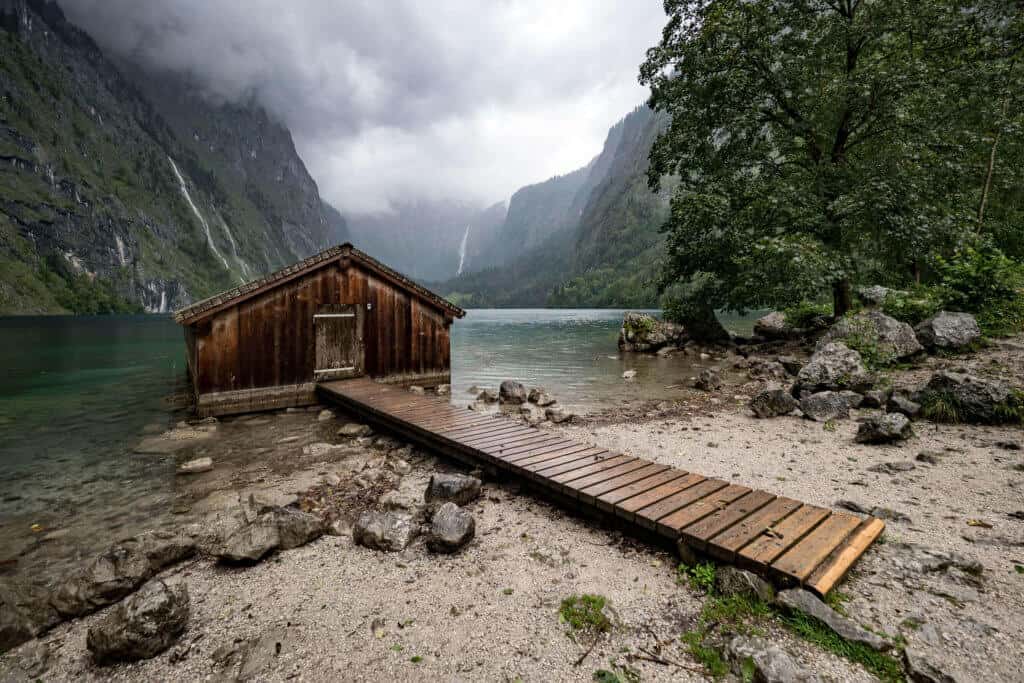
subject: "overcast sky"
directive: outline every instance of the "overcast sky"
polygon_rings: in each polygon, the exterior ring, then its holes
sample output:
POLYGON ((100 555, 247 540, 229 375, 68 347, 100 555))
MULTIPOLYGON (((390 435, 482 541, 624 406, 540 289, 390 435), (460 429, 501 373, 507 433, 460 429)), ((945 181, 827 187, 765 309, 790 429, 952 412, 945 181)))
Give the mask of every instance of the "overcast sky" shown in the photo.
POLYGON ((192 72, 210 92, 231 99, 253 95, 292 130, 298 150, 327 200, 347 212, 383 209, 391 198, 453 198, 489 204, 506 198, 520 186, 581 167, 599 152, 608 128, 647 97, 636 76, 646 49, 658 41, 665 16, 658 0, 60 0, 70 19, 90 32, 105 49, 148 63, 192 72))

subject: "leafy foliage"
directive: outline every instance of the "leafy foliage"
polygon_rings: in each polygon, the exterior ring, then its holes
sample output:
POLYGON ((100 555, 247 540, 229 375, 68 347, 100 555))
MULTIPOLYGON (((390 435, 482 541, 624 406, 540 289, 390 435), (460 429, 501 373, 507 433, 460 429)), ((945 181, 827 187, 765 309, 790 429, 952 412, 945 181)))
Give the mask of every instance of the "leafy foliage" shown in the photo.
POLYGON ((668 251, 661 286, 704 277, 703 293, 712 307, 736 309, 791 306, 832 292, 836 314, 847 312, 851 282, 906 284, 921 276, 930 256, 949 255, 969 232, 984 232, 1024 253, 1020 236, 1024 70, 1019 67, 1024 19, 1013 3, 979 0, 966 12, 957 0, 781 3, 770 0, 666 0, 668 19, 660 44, 649 50, 640 79, 651 87, 651 106, 672 116, 671 125, 652 147, 649 181, 656 188, 664 176, 679 176, 666 226, 668 251))
POLYGON ((680 583, 684 582, 688 582, 693 589, 707 593, 711 593, 714 589, 716 573, 716 569, 714 564, 707 562, 691 566, 684 564, 680 564, 677 569, 677 579, 680 583))
POLYGON ((815 303, 807 301, 802 301, 794 305, 784 308, 783 311, 787 325, 794 328, 806 329, 814 326, 816 322, 822 318, 830 315, 831 311, 831 306, 823 303, 815 303))

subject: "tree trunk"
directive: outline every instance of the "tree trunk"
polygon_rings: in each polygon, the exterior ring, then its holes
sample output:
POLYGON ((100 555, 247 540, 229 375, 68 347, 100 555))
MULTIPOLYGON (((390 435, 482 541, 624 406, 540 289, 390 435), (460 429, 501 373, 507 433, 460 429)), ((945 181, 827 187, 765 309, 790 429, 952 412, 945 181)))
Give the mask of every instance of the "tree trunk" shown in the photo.
POLYGON ((842 279, 833 283, 833 311, 834 317, 838 319, 843 316, 851 310, 853 306, 852 297, 852 287, 849 279, 842 279))

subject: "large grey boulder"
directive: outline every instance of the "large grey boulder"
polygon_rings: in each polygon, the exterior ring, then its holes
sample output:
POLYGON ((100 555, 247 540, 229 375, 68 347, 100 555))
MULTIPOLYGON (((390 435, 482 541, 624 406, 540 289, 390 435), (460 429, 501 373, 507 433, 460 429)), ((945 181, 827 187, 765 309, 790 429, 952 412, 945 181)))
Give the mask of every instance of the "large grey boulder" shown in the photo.
POLYGON ((855 391, 869 389, 874 381, 865 367, 860 354, 840 342, 832 342, 819 347, 808 362, 800 371, 797 378, 797 387, 801 390, 807 390, 812 392, 849 389, 855 391))
POLYGON ((499 399, 501 403, 516 404, 521 404, 527 402, 528 394, 526 387, 521 383, 511 380, 504 380, 499 387, 499 399))
POLYGON ((411 516, 390 511, 384 513, 369 511, 361 514, 353 527, 353 539, 356 544, 373 549, 391 552, 401 551, 407 547, 415 537, 417 529, 413 524, 411 516))
POLYGON ((796 400, 789 391, 778 385, 771 385, 753 397, 750 402, 750 408, 758 418, 770 418, 791 414, 798 405, 796 400))
POLYGON ((958 350, 969 347, 981 338, 980 328, 974 316, 968 313, 942 311, 934 316, 918 324, 914 329, 918 340, 927 349, 958 350))
POLYGON ((432 507, 438 507, 446 502, 452 502, 459 506, 465 506, 480 496, 482 488, 482 483, 479 478, 456 474, 433 474, 424 495, 425 502, 432 507))
POLYGON ((889 294, 900 295, 905 295, 909 293, 902 290, 894 290, 877 284, 872 286, 863 286, 856 288, 855 293, 858 299, 865 305, 871 307, 877 307, 883 305, 889 294))
POLYGON ((828 391, 820 392, 806 396, 800 400, 800 408, 806 417, 818 422, 827 422, 831 420, 848 418, 851 409, 859 407, 864 399, 859 393, 845 391, 828 391))
POLYGON ((112 546, 81 569, 62 581, 51 596, 51 604, 64 617, 81 616, 118 601, 136 589, 164 568, 192 556, 196 550, 195 542, 187 537, 167 531, 155 531, 145 533, 112 546))
POLYGON ((690 337, 683 326, 663 321, 643 313, 627 312, 624 317, 618 340, 618 346, 621 351, 655 353, 664 347, 671 346, 681 347, 690 337))
POLYGON ((833 342, 843 342, 863 348, 870 345, 874 350, 874 355, 877 362, 885 364, 908 359, 922 351, 923 347, 919 343, 912 327, 908 324, 897 320, 877 310, 870 310, 839 319, 818 342, 819 348, 833 342))
POLYGON ((728 652, 734 673, 741 677, 745 675, 747 667, 753 666, 754 681, 761 683, 817 683, 823 680, 815 674, 802 669, 793 657, 777 645, 763 638, 748 636, 736 636, 728 643, 728 652))
POLYGON ((910 421, 905 415, 898 413, 889 413, 884 415, 871 417, 863 421, 859 426, 855 439, 856 443, 873 444, 891 443, 909 438, 913 433, 910 421))
POLYGON ((888 648, 888 642, 881 637, 862 628, 850 620, 836 612, 811 593, 803 589, 794 588, 781 591, 776 598, 776 603, 788 609, 802 612, 825 624, 839 635, 848 641, 865 645, 877 651, 883 651, 888 648))
POLYGON ((190 614, 189 598, 186 584, 180 582, 168 584, 158 579, 147 583, 135 594, 118 605, 91 626, 87 633, 87 647, 97 662, 101 664, 134 661, 150 658, 164 651, 174 644, 187 627, 190 614))
POLYGON ((456 551, 468 543, 475 536, 475 519, 469 512, 449 502, 441 506, 435 514, 432 521, 430 535, 428 539, 428 547, 436 552, 451 553, 456 551))
POLYGON ((968 374, 949 371, 941 371, 932 375, 927 384, 914 396, 914 400, 922 405, 923 413, 932 420, 940 421, 994 424, 1021 421, 1022 398, 1005 383, 968 374))

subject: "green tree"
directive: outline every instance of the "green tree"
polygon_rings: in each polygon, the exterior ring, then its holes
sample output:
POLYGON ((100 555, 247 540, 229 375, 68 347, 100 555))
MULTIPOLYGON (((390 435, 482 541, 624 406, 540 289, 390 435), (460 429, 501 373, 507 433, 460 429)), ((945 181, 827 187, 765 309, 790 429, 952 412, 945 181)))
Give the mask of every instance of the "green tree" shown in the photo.
POLYGON ((835 315, 850 310, 852 282, 868 279, 897 283, 920 277, 924 257, 954 248, 966 230, 985 221, 981 198, 985 187, 1002 192, 994 204, 1005 207, 1005 189, 1019 184, 1021 171, 1006 163, 997 166, 999 189, 980 172, 994 145, 998 151, 1015 132, 1016 77, 1009 66, 1020 53, 1020 3, 995 0, 665 0, 668 22, 659 45, 649 49, 640 80, 651 87, 650 106, 670 114, 673 122, 652 147, 649 181, 655 189, 664 175, 680 177, 666 226, 668 252, 661 286, 683 281, 699 282, 692 292, 711 305, 733 309, 790 305, 831 291, 835 315))

